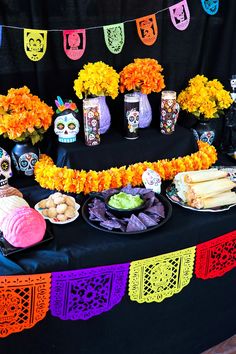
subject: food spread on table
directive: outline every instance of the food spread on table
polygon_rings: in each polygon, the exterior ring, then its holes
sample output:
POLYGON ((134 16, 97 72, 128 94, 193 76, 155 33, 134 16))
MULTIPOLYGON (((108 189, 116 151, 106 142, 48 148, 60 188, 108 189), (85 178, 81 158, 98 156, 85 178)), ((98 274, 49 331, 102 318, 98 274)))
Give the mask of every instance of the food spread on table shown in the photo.
POLYGON ((212 208, 234 204, 236 203, 236 194, 233 189, 236 187, 236 183, 231 180, 226 171, 214 169, 208 169, 210 170, 193 171, 178 173, 175 177, 173 181, 176 188, 177 194, 181 199, 185 203, 189 206, 198 209, 203 209, 212 208))
POLYGON ((123 217, 119 218, 114 215, 110 210, 107 210, 105 202, 99 198, 92 198, 88 205, 89 220, 93 223, 94 222, 98 223, 102 229, 111 230, 118 230, 125 233, 134 232, 139 232, 155 226, 159 224, 166 216, 165 209, 163 204, 155 194, 153 191, 143 188, 132 188, 130 185, 121 189, 120 191, 112 189, 103 192, 102 195, 104 199, 117 192, 122 195, 124 194, 128 194, 131 196, 127 198, 138 196, 139 206, 140 204, 140 200, 145 202, 145 209, 138 213, 137 215, 133 214, 129 217, 123 217))
POLYGON ((52 222, 57 223, 67 223, 75 220, 79 216, 78 210, 80 206, 76 203, 74 198, 58 192, 52 194, 47 198, 42 200, 35 205, 35 209, 41 213, 44 218, 48 219, 52 222))

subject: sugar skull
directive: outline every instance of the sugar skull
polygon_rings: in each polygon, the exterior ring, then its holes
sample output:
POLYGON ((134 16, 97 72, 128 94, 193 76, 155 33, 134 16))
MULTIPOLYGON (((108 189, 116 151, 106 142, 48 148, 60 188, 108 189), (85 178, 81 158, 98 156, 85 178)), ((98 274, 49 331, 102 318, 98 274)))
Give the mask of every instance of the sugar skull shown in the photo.
POLYGON ((24 29, 24 45, 25 51, 27 55, 31 60, 36 61, 40 60, 42 58, 46 51, 47 41, 47 31, 43 30, 36 30, 24 29))
POLYGON ((19 315, 21 311, 22 307, 21 300, 20 296, 16 293, 14 292, 10 292, 8 293, 4 293, 0 294, 0 325, 13 323, 17 321, 19 319, 19 315))
POLYGON ((68 42, 70 49, 78 49, 79 46, 81 41, 80 38, 80 37, 79 33, 75 32, 73 32, 68 35, 68 42))
POLYGON ((32 176, 34 172, 34 167, 37 161, 38 161, 38 157, 35 153, 31 152, 23 154, 19 157, 18 162, 15 159, 16 165, 16 167, 18 171, 22 171, 26 176, 32 176))
POLYGON ((184 6, 182 5, 178 7, 177 7, 174 13, 175 18, 180 22, 181 22, 185 21, 185 17, 184 6))
POLYGON ((161 178, 159 174, 153 170, 148 168, 142 175, 142 180, 145 187, 145 188, 153 190, 156 193, 160 193, 161 191, 161 178))
POLYGON ((77 116, 76 112, 70 109, 65 109, 67 110, 62 111, 57 117, 54 122, 54 131, 57 136, 58 134, 58 138, 59 142, 67 143, 71 143, 76 141, 76 135, 78 134, 80 125, 77 116))
POLYGON ((8 184, 8 179, 12 176, 11 163, 11 159, 9 155, 4 149, 0 148, 0 187, 1 187, 8 184))
POLYGON ((136 132, 139 126, 139 111, 138 111, 134 108, 130 109, 132 110, 127 111, 126 115, 128 122, 128 128, 131 133, 136 132))

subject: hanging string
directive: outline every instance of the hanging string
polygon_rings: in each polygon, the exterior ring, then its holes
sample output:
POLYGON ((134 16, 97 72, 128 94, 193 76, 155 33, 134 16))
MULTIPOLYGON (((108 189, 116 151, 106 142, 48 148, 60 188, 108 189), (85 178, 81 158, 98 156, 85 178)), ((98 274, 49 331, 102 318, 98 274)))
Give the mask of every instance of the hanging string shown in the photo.
MULTIPOLYGON (((13 29, 22 30, 29 27, 10 26, 8 25, 0 25, 4 28, 8 28, 13 29)), ((95 27, 91 27, 83 28, 86 30, 91 30, 96 29, 103 28, 103 26, 93 26, 95 27)), ((65 30, 61 29, 50 29, 45 31, 49 32, 62 32, 65 30)), ((169 9, 169 7, 167 7, 165 8, 160 10, 153 13, 153 15, 155 15, 159 13, 163 12, 169 9)), ((128 23, 133 22, 137 19, 135 18, 136 19, 131 19, 123 21, 122 23, 128 23)), ((41 30, 43 29, 38 29, 41 30)))

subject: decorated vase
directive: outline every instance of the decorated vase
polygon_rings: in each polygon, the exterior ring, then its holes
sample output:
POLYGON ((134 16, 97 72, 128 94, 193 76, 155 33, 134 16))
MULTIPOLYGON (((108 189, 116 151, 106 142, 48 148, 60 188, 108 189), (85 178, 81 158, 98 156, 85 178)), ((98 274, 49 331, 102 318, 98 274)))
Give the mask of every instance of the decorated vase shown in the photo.
POLYGON ((152 119, 152 111, 151 107, 147 94, 144 94, 140 92, 135 92, 135 96, 136 94, 139 98, 139 128, 144 128, 148 127, 151 123, 152 119))
POLYGON ((11 152, 11 157, 14 165, 18 174, 26 176, 33 176, 34 172, 34 167, 39 158, 39 153, 40 155, 39 149, 37 146, 33 146, 29 139, 26 141, 20 142, 16 141, 14 146, 11 152))

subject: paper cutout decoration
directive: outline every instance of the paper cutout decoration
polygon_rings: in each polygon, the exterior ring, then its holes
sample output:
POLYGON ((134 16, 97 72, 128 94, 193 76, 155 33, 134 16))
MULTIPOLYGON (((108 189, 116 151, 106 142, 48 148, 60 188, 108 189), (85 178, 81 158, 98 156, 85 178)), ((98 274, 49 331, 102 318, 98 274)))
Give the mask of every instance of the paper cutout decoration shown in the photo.
POLYGON ((115 24, 104 26, 103 27, 105 42, 107 46, 107 47, 113 54, 117 54, 120 53, 123 47, 125 41, 124 24, 122 23, 117 23, 119 24, 115 24))
POLYGON ((27 56, 30 60, 35 61, 39 61, 44 55, 46 51, 47 45, 47 32, 46 30, 42 30, 24 29, 24 48, 27 56))
POLYGON ((155 14, 153 14, 151 15, 136 19, 136 23, 138 34, 142 42, 146 45, 153 45, 155 42, 157 38, 158 34, 158 29, 157 25, 156 18, 155 14))
POLYGON ((196 256, 195 273, 197 278, 207 279, 221 276, 235 267, 236 267, 236 231, 234 231, 221 236, 216 238, 212 240, 197 245, 196 252, 196 256))
POLYGON ((81 58, 83 55, 85 50, 86 44, 86 33, 85 29, 79 29, 77 30, 64 30, 63 32, 63 36, 64 50, 66 54, 69 58, 73 60, 77 60, 81 58))
POLYGON ((190 22, 190 14, 187 2, 187 0, 184 0, 170 7, 169 6, 170 17, 171 15, 171 20, 174 26, 179 30, 185 30, 188 26, 190 22))
POLYGON ((177 251, 146 259, 132 262, 130 267, 129 282, 129 295, 131 300, 139 303, 148 302, 161 302, 166 298, 180 292, 184 287, 188 285, 192 277, 195 253, 195 247, 191 247, 183 250, 177 251))
POLYGON ((219 6, 219 0, 201 0, 202 6, 206 13, 210 15, 214 15, 218 12, 219 6))
POLYGON ((125 292, 128 274, 129 264, 119 264, 121 265, 116 265, 92 268, 72 271, 58 272, 52 273, 52 285, 50 307, 52 315, 60 318, 63 320, 76 320, 80 319, 85 320, 109 310, 120 302, 125 292))
POLYGON ((51 274, 36 274, 38 275, 0 276, 0 338, 8 336, 9 334, 19 332, 25 329, 31 328, 45 317, 49 307, 50 293, 50 280, 51 274))

